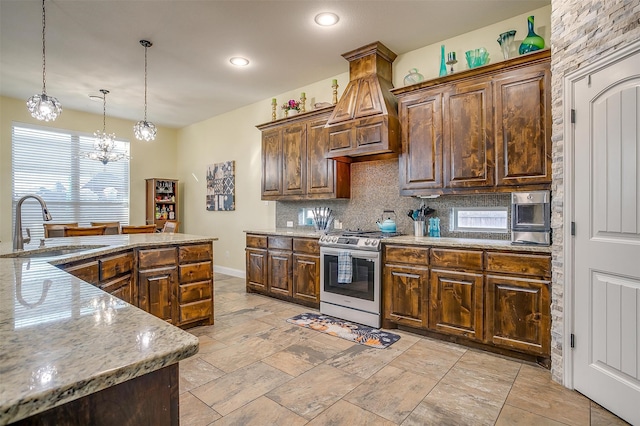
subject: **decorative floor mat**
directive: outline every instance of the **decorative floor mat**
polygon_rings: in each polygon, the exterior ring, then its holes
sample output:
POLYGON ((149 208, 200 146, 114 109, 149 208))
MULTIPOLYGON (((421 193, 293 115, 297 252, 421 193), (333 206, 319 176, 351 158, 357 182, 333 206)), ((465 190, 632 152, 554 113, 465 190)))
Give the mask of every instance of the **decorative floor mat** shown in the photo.
POLYGON ((328 316, 314 313, 304 313, 287 319, 287 322, 327 334, 345 339, 360 344, 376 348, 383 349, 391 345, 400 339, 399 335, 363 325, 349 322, 328 316))

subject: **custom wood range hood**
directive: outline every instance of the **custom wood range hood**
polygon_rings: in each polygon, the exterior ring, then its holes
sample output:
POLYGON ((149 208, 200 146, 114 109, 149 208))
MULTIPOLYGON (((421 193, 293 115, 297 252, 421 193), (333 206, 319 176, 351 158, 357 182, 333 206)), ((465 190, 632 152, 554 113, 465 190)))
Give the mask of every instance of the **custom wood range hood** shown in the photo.
POLYGON ((380 42, 375 42, 341 55, 349 61, 350 80, 325 127, 329 129, 329 150, 326 157, 338 160, 342 157, 346 161, 350 161, 348 157, 359 157, 390 153, 396 155, 399 147, 399 124, 396 98, 389 90, 393 88, 392 81, 392 64, 397 55, 380 42))

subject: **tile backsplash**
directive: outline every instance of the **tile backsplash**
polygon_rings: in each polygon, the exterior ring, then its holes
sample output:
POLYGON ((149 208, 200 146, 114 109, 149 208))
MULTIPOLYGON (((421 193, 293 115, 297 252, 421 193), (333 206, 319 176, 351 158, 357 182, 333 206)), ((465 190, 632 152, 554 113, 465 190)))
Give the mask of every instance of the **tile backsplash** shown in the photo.
POLYGON ((343 223, 343 229, 377 230, 376 221, 380 219, 384 210, 393 210, 396 214, 397 231, 408 235, 413 233, 413 220, 407 216, 408 211, 419 208, 422 202, 436 211, 429 217, 440 217, 441 237, 475 238, 508 240, 512 237, 509 233, 467 232, 454 232, 450 231, 451 213, 453 207, 505 207, 509 209, 508 218, 510 230, 510 193, 474 195, 444 195, 433 199, 399 196, 399 164, 397 159, 351 163, 351 198, 347 200, 326 200, 280 201, 276 202, 276 227, 285 228, 288 221, 293 221, 295 228, 303 228, 298 223, 298 213, 301 208, 328 207, 332 209, 336 219, 343 223))

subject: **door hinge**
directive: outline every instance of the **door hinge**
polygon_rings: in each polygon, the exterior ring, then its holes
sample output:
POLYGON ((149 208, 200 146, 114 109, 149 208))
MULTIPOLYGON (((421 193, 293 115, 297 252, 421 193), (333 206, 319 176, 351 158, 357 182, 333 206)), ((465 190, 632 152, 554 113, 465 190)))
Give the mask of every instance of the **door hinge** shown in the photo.
POLYGON ((576 234, 576 223, 572 221, 571 224, 571 229, 570 231, 572 236, 575 236, 576 234))
POLYGON ((571 348, 575 348, 575 335, 572 333, 570 336, 570 346, 571 348))
POLYGON ((571 109, 570 123, 575 124, 575 109, 571 109))

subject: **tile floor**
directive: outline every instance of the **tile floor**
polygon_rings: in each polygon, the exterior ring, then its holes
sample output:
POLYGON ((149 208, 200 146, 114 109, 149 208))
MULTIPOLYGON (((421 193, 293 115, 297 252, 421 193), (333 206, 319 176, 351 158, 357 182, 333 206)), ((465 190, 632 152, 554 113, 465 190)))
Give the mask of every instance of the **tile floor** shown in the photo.
POLYGON ((200 338, 200 350, 198 354, 180 363, 180 415, 182 425, 350 425, 620 425, 627 424, 583 396, 551 381, 549 371, 538 366, 400 331, 401 339, 386 349, 370 348, 287 323, 288 318, 312 309, 254 294, 246 294, 244 279, 215 274, 215 325, 188 330, 200 338))

